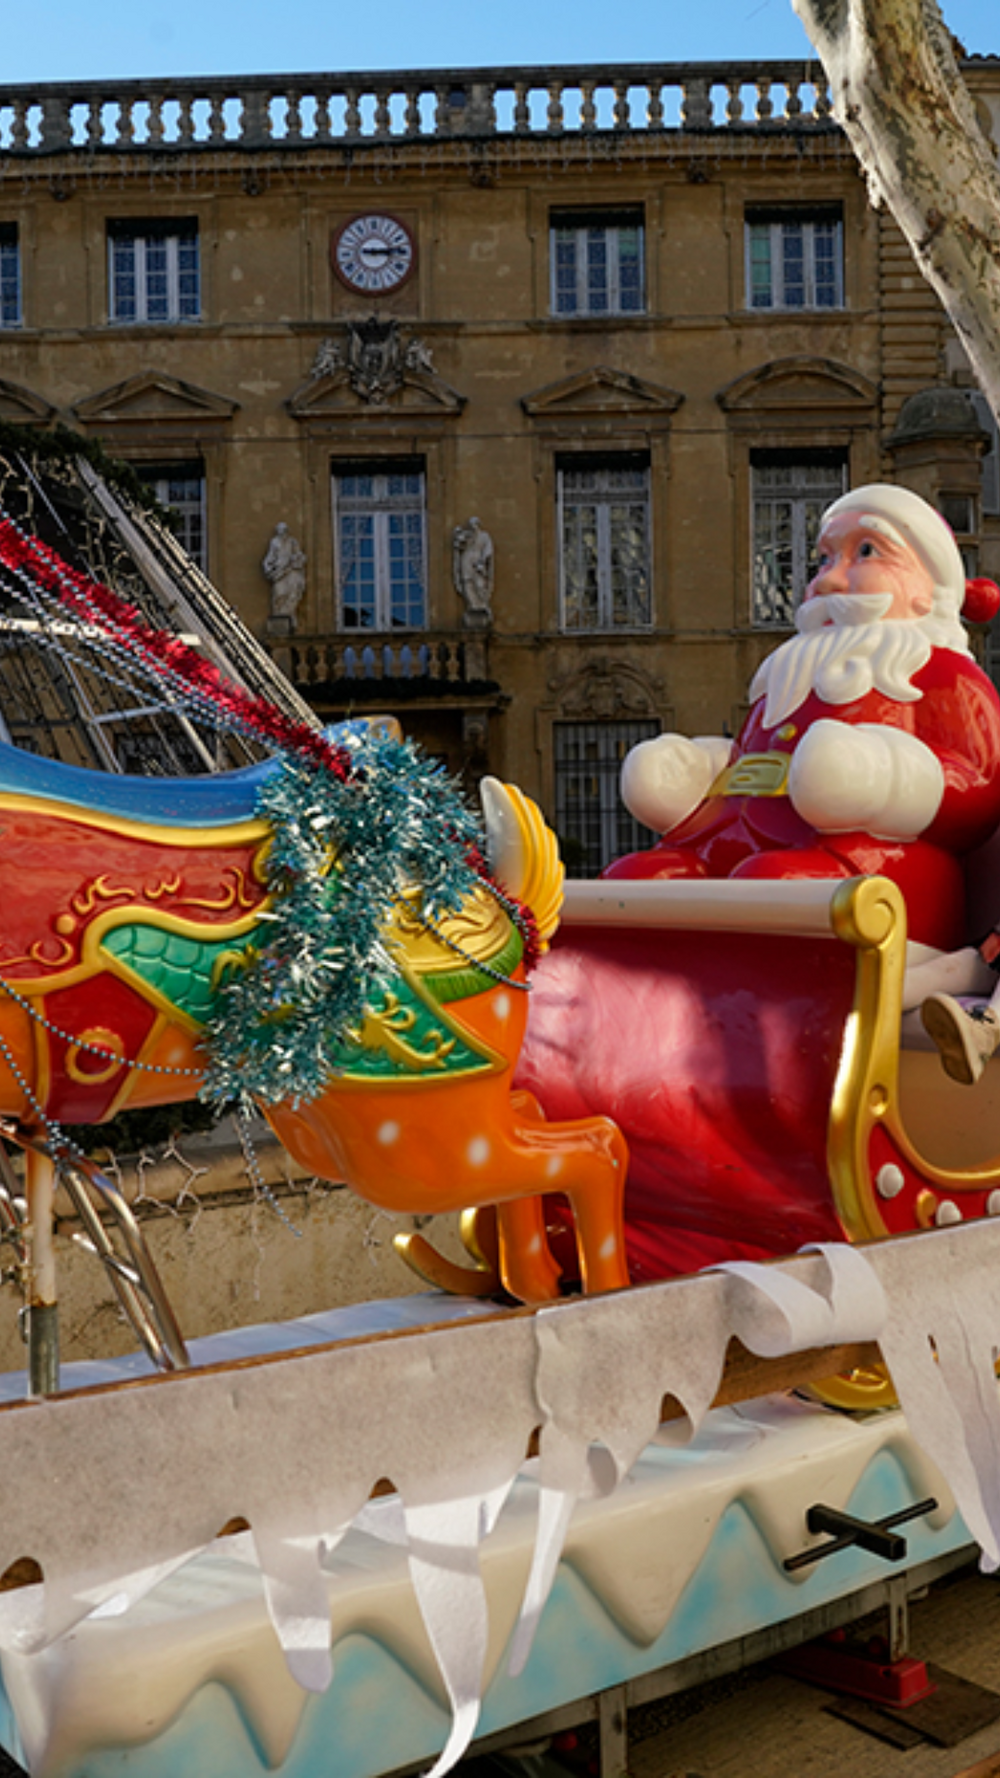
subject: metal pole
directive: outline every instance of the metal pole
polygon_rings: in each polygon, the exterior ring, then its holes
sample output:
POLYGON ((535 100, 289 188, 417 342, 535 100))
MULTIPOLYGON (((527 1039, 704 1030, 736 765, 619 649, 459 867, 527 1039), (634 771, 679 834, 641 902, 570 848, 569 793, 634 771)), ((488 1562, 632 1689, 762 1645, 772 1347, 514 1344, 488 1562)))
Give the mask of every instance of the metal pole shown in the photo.
POLYGON ((55 1169, 50 1156, 30 1148, 26 1153, 27 1239, 26 1294, 26 1330, 28 1350, 28 1393, 31 1398, 57 1393, 59 1388, 59 1349, 57 1295, 53 1220, 53 1205, 55 1190, 55 1169))

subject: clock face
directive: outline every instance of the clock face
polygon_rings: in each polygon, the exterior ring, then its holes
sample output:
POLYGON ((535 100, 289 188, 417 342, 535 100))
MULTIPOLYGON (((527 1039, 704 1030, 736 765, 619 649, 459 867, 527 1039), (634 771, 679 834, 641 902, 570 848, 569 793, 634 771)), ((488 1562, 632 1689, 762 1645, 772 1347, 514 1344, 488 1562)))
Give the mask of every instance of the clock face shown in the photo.
POLYGON ((386 214, 372 213, 356 217, 342 226, 334 236, 331 247, 331 259, 334 271, 343 283, 353 290, 373 294, 389 292, 401 285, 414 270, 416 254, 413 237, 404 224, 386 214))

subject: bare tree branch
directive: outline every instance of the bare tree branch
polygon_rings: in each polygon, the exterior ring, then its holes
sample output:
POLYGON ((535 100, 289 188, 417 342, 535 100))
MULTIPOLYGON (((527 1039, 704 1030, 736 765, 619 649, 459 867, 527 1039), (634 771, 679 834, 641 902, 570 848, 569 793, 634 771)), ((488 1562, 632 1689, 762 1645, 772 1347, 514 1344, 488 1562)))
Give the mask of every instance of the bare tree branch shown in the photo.
POLYGON ((885 201, 910 245, 919 268, 935 290, 965 346, 981 386, 1000 418, 1000 179, 995 152, 981 130, 972 100, 958 69, 947 28, 936 0, 791 0, 827 71, 836 117, 845 130, 866 175, 873 202, 885 201))

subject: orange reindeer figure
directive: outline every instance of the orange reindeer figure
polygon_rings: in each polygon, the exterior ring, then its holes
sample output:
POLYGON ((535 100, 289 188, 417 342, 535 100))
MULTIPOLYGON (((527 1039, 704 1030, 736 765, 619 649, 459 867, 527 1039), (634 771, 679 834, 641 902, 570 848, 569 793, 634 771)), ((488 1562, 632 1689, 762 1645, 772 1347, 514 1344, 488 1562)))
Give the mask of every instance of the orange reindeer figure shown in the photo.
MULTIPOLYGON (((101 1123, 121 1110, 194 1098, 205 1076, 204 1025, 216 1002, 220 973, 249 950, 269 913, 264 861, 274 833, 256 813, 256 797, 270 766, 198 780, 117 779, 45 761, 0 745, 0 900, 4 909, 0 953, 0 1111, 31 1137, 58 1123, 101 1123)), ((526 1025, 528 1000, 520 934, 503 901, 486 887, 473 889, 456 913, 429 926, 415 894, 396 901, 383 934, 394 974, 339 1041, 330 1078, 316 1098, 261 1106, 291 1155, 321 1178, 346 1181, 359 1195, 388 1210, 426 1213, 497 1204, 501 1276, 509 1293, 527 1302, 555 1295, 559 1274, 546 1243, 542 1199, 547 1192, 566 1196, 574 1214, 584 1288, 598 1291, 628 1285, 621 1213, 628 1151, 616 1124, 602 1116, 549 1124, 531 1095, 510 1088, 526 1025)), ((532 908, 543 944, 557 925, 563 878, 555 841, 535 807, 518 792, 489 779, 483 787, 493 874, 511 895, 532 908)))

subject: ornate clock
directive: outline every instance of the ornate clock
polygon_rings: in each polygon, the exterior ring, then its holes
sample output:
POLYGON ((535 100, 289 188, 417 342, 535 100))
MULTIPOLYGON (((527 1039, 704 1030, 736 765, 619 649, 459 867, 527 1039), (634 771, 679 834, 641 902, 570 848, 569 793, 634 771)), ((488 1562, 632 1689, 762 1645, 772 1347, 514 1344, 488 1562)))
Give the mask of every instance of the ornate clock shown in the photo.
POLYGON ((415 270, 416 252, 414 237, 405 224, 383 213, 368 213, 354 218, 342 225, 334 234, 331 245, 331 262, 338 279, 351 290, 368 294, 387 293, 399 287, 415 270))

